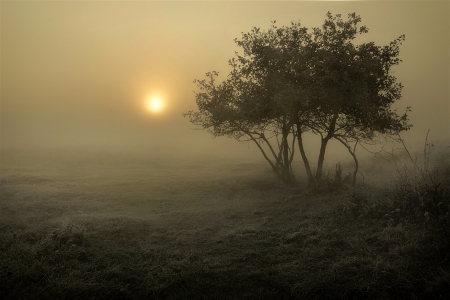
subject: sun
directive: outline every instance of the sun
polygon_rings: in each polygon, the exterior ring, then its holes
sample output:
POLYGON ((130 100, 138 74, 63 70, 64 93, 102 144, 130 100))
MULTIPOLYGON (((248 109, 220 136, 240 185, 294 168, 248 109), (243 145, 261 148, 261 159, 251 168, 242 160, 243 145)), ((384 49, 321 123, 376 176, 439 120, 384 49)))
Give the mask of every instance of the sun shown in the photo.
POLYGON ((154 95, 149 97, 146 103, 147 108, 150 112, 157 113, 163 111, 164 107, 164 101, 162 97, 157 95, 154 95))

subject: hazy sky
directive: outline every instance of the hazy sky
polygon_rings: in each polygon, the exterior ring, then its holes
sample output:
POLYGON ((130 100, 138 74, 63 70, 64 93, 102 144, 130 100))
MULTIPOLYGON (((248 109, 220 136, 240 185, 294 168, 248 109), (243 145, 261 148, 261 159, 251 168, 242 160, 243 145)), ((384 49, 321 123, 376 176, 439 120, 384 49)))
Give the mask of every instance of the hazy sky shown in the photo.
POLYGON ((395 70, 395 74, 404 86, 403 98, 396 106, 402 112, 406 106, 412 106, 411 121, 414 127, 405 137, 412 141, 419 138, 422 142, 428 128, 435 140, 449 139, 449 1, 397 2, 378 1, 368 2, 116 2, 1 2, 1 147, 26 146, 88 146, 116 148, 139 147, 143 149, 155 147, 194 151, 201 144, 208 149, 227 149, 226 147, 247 147, 225 138, 213 139, 207 132, 192 130, 193 126, 180 115, 189 109, 196 109, 193 79, 202 79, 207 71, 215 70, 225 75, 229 72, 228 61, 238 49, 233 40, 254 27, 268 28, 273 19, 281 26, 299 19, 305 27, 321 26, 327 12, 347 14, 354 11, 362 17, 362 25, 367 25, 370 31, 359 41, 373 41, 379 45, 385 45, 402 34, 406 34, 406 40, 401 49, 400 56, 403 61, 395 70), (164 111, 158 114, 150 113, 145 106, 145 99, 156 92, 166 100, 164 111))

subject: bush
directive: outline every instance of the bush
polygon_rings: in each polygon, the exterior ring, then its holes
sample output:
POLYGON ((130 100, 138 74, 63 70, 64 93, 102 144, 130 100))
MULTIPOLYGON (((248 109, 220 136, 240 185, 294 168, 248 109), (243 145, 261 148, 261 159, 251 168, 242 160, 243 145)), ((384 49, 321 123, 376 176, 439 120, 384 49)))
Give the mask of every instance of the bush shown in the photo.
MULTIPOLYGON (((442 229, 450 224, 450 155, 448 147, 443 153, 433 154, 434 144, 428 141, 427 135, 423 152, 423 156, 419 161, 418 157, 413 158, 400 136, 398 140, 403 144, 402 153, 398 155, 384 151, 385 156, 377 154, 392 165, 395 170, 396 178, 392 181, 393 185, 384 193, 377 191, 368 191, 363 188, 351 189, 348 195, 348 204, 342 210, 351 212, 352 217, 359 218, 363 217, 370 218, 405 219, 419 223, 427 222, 430 226, 432 223, 442 229)), ((337 188, 342 177, 342 171, 337 165, 334 183, 329 185, 337 188)))
POLYGON ((312 190, 316 192, 336 192, 348 190, 351 184, 351 174, 349 173, 344 176, 342 167, 340 163, 337 163, 336 166, 335 173, 331 174, 329 173, 325 175, 313 186, 312 185, 312 190))
POLYGON ((402 210, 411 218, 417 218, 421 221, 426 220, 445 224, 449 222, 450 214, 450 178, 447 173, 450 171, 449 148, 447 148, 444 154, 438 155, 437 159, 433 159, 432 152, 434 145, 428 141, 428 135, 426 136, 422 163, 418 163, 418 158, 413 159, 410 153, 401 139, 404 149, 410 162, 409 167, 404 163, 400 165, 395 163, 396 170, 398 177, 398 181, 394 189, 394 205, 402 210))

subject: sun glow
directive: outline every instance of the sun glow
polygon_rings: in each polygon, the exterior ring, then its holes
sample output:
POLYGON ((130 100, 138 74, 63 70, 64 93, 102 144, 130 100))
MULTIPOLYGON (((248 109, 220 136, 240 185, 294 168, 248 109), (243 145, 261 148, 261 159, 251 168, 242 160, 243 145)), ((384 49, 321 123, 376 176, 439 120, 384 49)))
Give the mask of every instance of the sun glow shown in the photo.
POLYGON ((153 95, 154 96, 150 96, 147 101, 146 104, 148 110, 154 113, 158 113, 162 111, 164 108, 164 101, 162 97, 153 95))

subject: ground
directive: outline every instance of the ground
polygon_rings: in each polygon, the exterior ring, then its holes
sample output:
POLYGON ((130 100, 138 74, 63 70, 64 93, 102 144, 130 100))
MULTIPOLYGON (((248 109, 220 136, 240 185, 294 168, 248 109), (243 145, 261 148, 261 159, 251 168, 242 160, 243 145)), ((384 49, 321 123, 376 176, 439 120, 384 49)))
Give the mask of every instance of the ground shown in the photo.
POLYGON ((298 175, 300 186, 287 188, 281 184, 262 160, 247 161, 212 157, 207 159, 117 155, 101 152, 59 154, 55 151, 39 157, 16 153, 2 159, 0 192, 0 298, 9 299, 330 299, 450 299, 450 250, 445 238, 450 237, 442 224, 442 218, 413 218, 397 205, 399 192, 393 170, 375 163, 366 168, 366 179, 355 187, 308 189, 302 176, 298 175))

